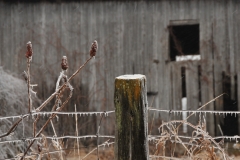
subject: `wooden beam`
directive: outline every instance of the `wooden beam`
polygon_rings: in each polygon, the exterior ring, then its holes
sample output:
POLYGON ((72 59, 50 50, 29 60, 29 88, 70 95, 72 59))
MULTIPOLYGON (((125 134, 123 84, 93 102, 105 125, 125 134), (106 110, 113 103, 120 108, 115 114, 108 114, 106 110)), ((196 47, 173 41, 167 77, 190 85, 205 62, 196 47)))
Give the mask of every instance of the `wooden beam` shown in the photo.
POLYGON ((115 143, 115 160, 148 160, 148 156, 149 148, 148 150, 147 125, 147 120, 148 114, 147 110, 148 106, 147 101, 146 77, 143 75, 124 75, 116 78, 115 81, 115 91, 114 98, 116 118, 115 143))

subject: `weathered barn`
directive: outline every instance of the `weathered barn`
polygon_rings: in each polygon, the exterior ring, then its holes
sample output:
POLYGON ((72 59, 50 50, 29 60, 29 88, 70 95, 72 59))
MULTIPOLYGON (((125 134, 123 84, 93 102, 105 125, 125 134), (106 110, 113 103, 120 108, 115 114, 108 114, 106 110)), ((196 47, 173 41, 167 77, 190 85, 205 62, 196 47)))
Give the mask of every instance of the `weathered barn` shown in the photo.
MULTIPOLYGON (((0 64, 4 69, 21 74, 26 67, 25 46, 28 41, 32 41, 34 53, 31 69, 34 83, 38 83, 38 96, 44 99, 48 97, 54 89, 56 80, 60 71, 60 62, 63 55, 68 57, 70 66, 69 75, 89 57, 88 51, 93 40, 97 40, 99 44, 99 51, 96 57, 73 82, 75 96, 71 103, 76 103, 80 110, 114 110, 113 99, 115 77, 125 74, 146 74, 149 96, 149 102, 155 97, 153 107, 164 109, 182 109, 182 98, 187 97, 187 109, 195 110, 215 97, 223 93, 228 94, 205 107, 206 110, 239 110, 240 106, 236 107, 240 97, 240 73, 239 41, 240 29, 240 1, 236 0, 157 0, 87 1, 41 1, 34 3, 18 0, 10 2, 6 1, 0 1, 0 64), (179 60, 183 55, 197 55, 197 59, 179 60)), ((210 115, 207 116, 208 130, 211 134, 219 134, 218 128, 212 126, 215 124, 224 124, 223 117, 210 115)), ((234 134, 239 133, 237 125, 232 127, 234 134)), ((166 114, 159 114, 162 119, 167 120, 166 114)))

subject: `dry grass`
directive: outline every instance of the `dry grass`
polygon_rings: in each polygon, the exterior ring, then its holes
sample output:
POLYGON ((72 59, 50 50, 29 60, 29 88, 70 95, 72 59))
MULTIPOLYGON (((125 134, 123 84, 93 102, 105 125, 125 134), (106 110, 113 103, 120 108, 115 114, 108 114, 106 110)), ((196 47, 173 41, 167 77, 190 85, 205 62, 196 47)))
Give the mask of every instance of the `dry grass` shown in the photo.
POLYGON ((198 124, 194 125, 184 120, 174 120, 166 122, 163 122, 159 128, 161 134, 160 138, 152 139, 155 143, 156 147, 154 154, 155 157, 159 156, 159 158, 164 157, 168 158, 169 157, 174 157, 178 158, 179 157, 183 157, 195 160, 202 159, 218 160, 223 159, 230 159, 224 148, 224 142, 223 138, 220 142, 218 142, 206 132, 205 127, 206 129, 205 120, 205 119, 198 118, 200 119, 198 124), (193 129, 191 136, 181 136, 179 133, 179 128, 182 124, 186 124, 193 129), (181 152, 178 151, 181 149, 181 152))
MULTIPOLYGON (((114 147, 110 146, 112 147, 101 148, 99 151, 99 158, 101 160, 110 160, 114 159, 114 147)), ((80 158, 76 153, 75 155, 73 151, 69 153, 68 158, 66 159, 71 160, 79 160, 87 155, 90 151, 94 149, 92 146, 91 148, 87 148, 83 149, 80 150, 80 158)), ((83 159, 85 160, 91 160, 96 159, 98 158, 97 155, 97 151, 94 152, 86 157, 86 158, 83 159)), ((76 152, 77 154, 77 151, 76 152)))
MULTIPOLYGON (((186 119, 182 120, 171 120, 167 122, 162 122, 159 128, 160 135, 159 138, 152 138, 156 145, 156 149, 154 153, 155 158, 163 159, 173 157, 184 157, 195 160, 202 159, 218 160, 222 159, 226 160, 231 159, 226 152, 224 146, 224 138, 218 143, 214 138, 210 136, 206 130, 206 121, 204 115, 199 114, 199 120, 197 124, 193 124, 187 121, 194 113, 191 113, 186 119), (192 132, 186 136, 180 134, 180 126, 187 125, 192 132), (181 154, 183 155, 179 155, 175 152, 181 148, 185 151, 181 154)), ((201 109, 218 98, 223 95, 220 95, 206 104, 199 108, 199 110, 201 109)))

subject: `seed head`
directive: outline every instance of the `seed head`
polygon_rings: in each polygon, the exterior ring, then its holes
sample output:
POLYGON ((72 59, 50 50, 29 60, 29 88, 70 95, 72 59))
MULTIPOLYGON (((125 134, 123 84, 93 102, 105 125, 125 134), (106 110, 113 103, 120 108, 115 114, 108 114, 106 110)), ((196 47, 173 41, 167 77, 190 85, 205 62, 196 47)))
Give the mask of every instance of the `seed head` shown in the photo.
POLYGON ((91 48, 89 52, 91 57, 95 56, 98 49, 98 44, 96 40, 94 40, 94 42, 92 44, 91 48))
POLYGON ((28 58, 30 58, 32 56, 33 52, 32 47, 32 43, 29 41, 27 44, 27 51, 25 56, 28 58))
POLYGON ((68 65, 67 58, 68 57, 64 56, 63 55, 62 60, 61 66, 63 70, 67 70, 68 69, 68 65))

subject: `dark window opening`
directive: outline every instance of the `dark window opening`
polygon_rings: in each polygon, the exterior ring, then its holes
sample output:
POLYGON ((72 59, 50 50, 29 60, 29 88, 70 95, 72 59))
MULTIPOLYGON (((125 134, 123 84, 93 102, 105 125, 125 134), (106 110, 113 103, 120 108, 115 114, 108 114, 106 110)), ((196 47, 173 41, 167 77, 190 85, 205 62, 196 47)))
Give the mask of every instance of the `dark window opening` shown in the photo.
POLYGON ((181 75, 182 89, 182 98, 185 97, 186 97, 186 68, 185 67, 181 67, 181 75))
POLYGON ((191 55, 199 55, 199 24, 194 24, 192 25, 176 25, 170 26, 168 27, 169 31, 170 38, 170 60, 172 61, 176 61, 176 56, 191 55))
POLYGON ((199 102, 203 101, 201 99, 201 73, 202 69, 201 71, 201 65, 198 65, 198 80, 199 94, 199 102))
MULTIPOLYGON (((237 111, 238 109, 238 104, 236 98, 237 100, 237 76, 234 77, 235 84, 235 93, 234 98, 231 98, 231 77, 223 73, 223 92, 227 94, 225 94, 223 100, 224 102, 224 107, 223 107, 225 111, 237 111)), ((227 114, 224 119, 224 123, 223 130, 224 135, 231 136, 238 135, 238 117, 239 115, 231 114, 227 114)))

